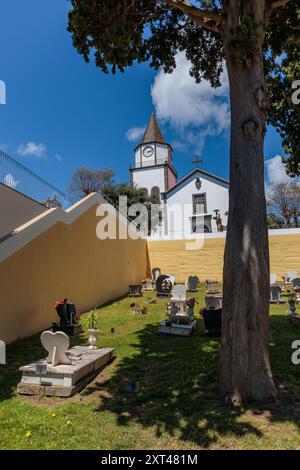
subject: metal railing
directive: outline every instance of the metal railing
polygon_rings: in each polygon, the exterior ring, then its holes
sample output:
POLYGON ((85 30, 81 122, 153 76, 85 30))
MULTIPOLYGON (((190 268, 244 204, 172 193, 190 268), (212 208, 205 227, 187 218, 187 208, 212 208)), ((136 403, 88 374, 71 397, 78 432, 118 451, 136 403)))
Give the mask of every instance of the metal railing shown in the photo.
POLYGON ((63 205, 65 201, 65 194, 55 187, 50 184, 20 163, 2 151, 0 149, 0 182, 29 197, 39 202, 45 203, 48 199, 56 199, 63 205))

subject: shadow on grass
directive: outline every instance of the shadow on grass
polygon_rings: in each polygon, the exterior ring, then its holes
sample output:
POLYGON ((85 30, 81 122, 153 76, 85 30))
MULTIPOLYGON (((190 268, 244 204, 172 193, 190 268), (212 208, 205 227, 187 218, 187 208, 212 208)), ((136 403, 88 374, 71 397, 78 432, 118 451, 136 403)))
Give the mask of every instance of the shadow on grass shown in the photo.
POLYGON ((258 438, 263 436, 261 427, 257 425, 257 419, 264 419, 268 422, 281 422, 288 421, 297 424, 300 428, 300 403, 299 386, 297 391, 297 376, 300 370, 296 371, 290 360, 291 344, 298 332, 288 324, 286 317, 275 317, 272 333, 279 330, 275 345, 273 338, 271 346, 274 374, 279 374, 278 381, 280 396, 278 403, 263 408, 254 404, 238 410, 229 409, 222 405, 218 398, 218 361, 220 344, 219 340, 208 339, 204 336, 203 325, 201 320, 195 335, 189 338, 157 335, 157 325, 150 324, 137 334, 137 339, 134 345, 135 350, 132 356, 124 358, 118 365, 114 374, 105 387, 106 392, 101 397, 98 410, 108 410, 116 415, 118 424, 125 426, 133 422, 139 423, 145 428, 154 428, 158 439, 166 433, 171 437, 175 436, 184 442, 192 443, 204 448, 213 447, 221 436, 237 438, 250 434, 258 438), (131 380, 140 382, 139 392, 135 394, 125 393, 124 388, 124 380, 131 380), (287 378, 291 379, 291 383, 287 383, 287 378), (286 360, 290 362, 287 368, 286 360))
MULTIPOLYGON (((272 315, 271 320, 271 331, 270 352, 272 368, 279 391, 279 402, 269 406, 250 405, 242 409, 233 410, 225 407, 220 403, 218 396, 218 366, 220 341, 204 337, 203 321, 199 319, 197 330, 193 336, 189 338, 157 335, 157 324, 148 324, 141 330, 136 332, 128 356, 117 360, 114 365, 112 375, 108 368, 103 382, 98 378, 84 390, 83 395, 101 397, 94 412, 103 411, 113 413, 119 426, 129 426, 133 423, 137 423, 166 442, 174 437, 184 443, 192 444, 204 448, 215 448, 220 446, 220 438, 227 438, 234 448, 234 440, 251 435, 255 441, 263 437, 267 426, 259 426, 262 419, 267 425, 274 423, 292 423, 300 429, 300 366, 293 366, 291 362, 291 345, 293 341, 300 338, 300 330, 289 324, 285 315, 272 315), (138 381, 140 385, 139 392, 130 394, 124 391, 124 380, 138 381)), ((21 375, 18 368, 46 356, 40 342, 40 334, 37 335, 15 343, 8 347, 7 366, 0 366, 0 400, 11 399, 21 375)), ((86 344, 86 337, 82 335, 71 339, 72 345, 86 344)), ((273 432, 280 433, 282 428, 278 429, 273 432)))

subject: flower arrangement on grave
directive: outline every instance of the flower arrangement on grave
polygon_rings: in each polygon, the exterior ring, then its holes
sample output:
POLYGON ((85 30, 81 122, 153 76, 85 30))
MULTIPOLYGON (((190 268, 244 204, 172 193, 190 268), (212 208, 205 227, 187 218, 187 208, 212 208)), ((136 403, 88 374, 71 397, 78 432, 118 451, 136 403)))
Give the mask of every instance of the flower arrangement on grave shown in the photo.
POLYGON ((194 315, 194 313, 195 305, 199 303, 198 302, 195 298, 188 298, 185 303, 185 304, 187 308, 187 312, 188 316, 192 318, 194 315))
POLYGON ((136 314, 140 314, 144 315, 148 313, 148 309, 147 306, 141 306, 137 304, 133 303, 130 306, 133 313, 136 314))
POLYGON ((100 319, 101 317, 99 311, 98 313, 96 307, 89 312, 81 315, 80 318, 80 323, 83 329, 87 331, 90 330, 100 330, 100 319))
POLYGON ((81 315, 80 319, 80 323, 83 329, 89 333, 88 341, 89 343, 89 349, 93 350, 97 349, 97 338, 100 331, 100 321, 101 317, 99 312, 98 312, 96 308, 94 308, 89 312, 81 315))
POLYGON ((285 297, 288 301, 290 309, 287 313, 294 314, 296 313, 296 294, 294 291, 288 290, 286 292, 282 294, 282 297, 285 297))

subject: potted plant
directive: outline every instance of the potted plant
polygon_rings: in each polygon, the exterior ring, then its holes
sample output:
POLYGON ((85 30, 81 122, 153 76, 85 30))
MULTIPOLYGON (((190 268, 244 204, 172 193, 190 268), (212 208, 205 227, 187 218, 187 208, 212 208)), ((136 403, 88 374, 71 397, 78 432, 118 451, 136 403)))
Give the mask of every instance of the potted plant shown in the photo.
POLYGON ((295 293, 288 290, 288 291, 282 296, 287 298, 290 309, 288 313, 294 315, 296 312, 296 297, 295 293))
POLYGON ((100 331, 100 313, 96 311, 98 310, 95 308, 89 312, 85 314, 81 315, 80 320, 81 325, 83 329, 87 331, 89 335, 88 339, 89 345, 88 349, 93 350, 97 349, 97 338, 100 331))

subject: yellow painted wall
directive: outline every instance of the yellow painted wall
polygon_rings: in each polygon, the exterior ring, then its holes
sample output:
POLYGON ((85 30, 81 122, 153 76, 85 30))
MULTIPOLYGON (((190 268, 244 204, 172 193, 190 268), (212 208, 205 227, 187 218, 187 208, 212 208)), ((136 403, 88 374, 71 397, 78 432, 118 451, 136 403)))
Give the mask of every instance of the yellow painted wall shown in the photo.
POLYGON ((96 236, 96 226, 100 219, 96 215, 96 204, 69 225, 59 222, 33 240, 0 264, 1 307, 0 314, 0 338, 6 342, 10 342, 42 330, 49 327, 53 321, 59 320, 52 304, 57 300, 67 297, 75 303, 79 311, 85 311, 128 293, 128 284, 142 281, 146 274, 146 240, 99 240, 96 236))
MULTIPOLYGON (((152 267, 160 267, 163 273, 175 274, 177 282, 185 282, 188 276, 197 274, 202 281, 206 279, 217 279, 222 280, 223 274, 223 260, 225 243, 225 239, 205 239, 204 249, 196 251, 185 251, 185 245, 186 241, 182 240, 148 242, 148 266, 152 267)), ((281 274, 287 271, 296 271, 300 275, 300 234, 291 234, 289 235, 273 235, 269 236, 270 244, 271 272, 276 274, 280 280, 281 274)))

